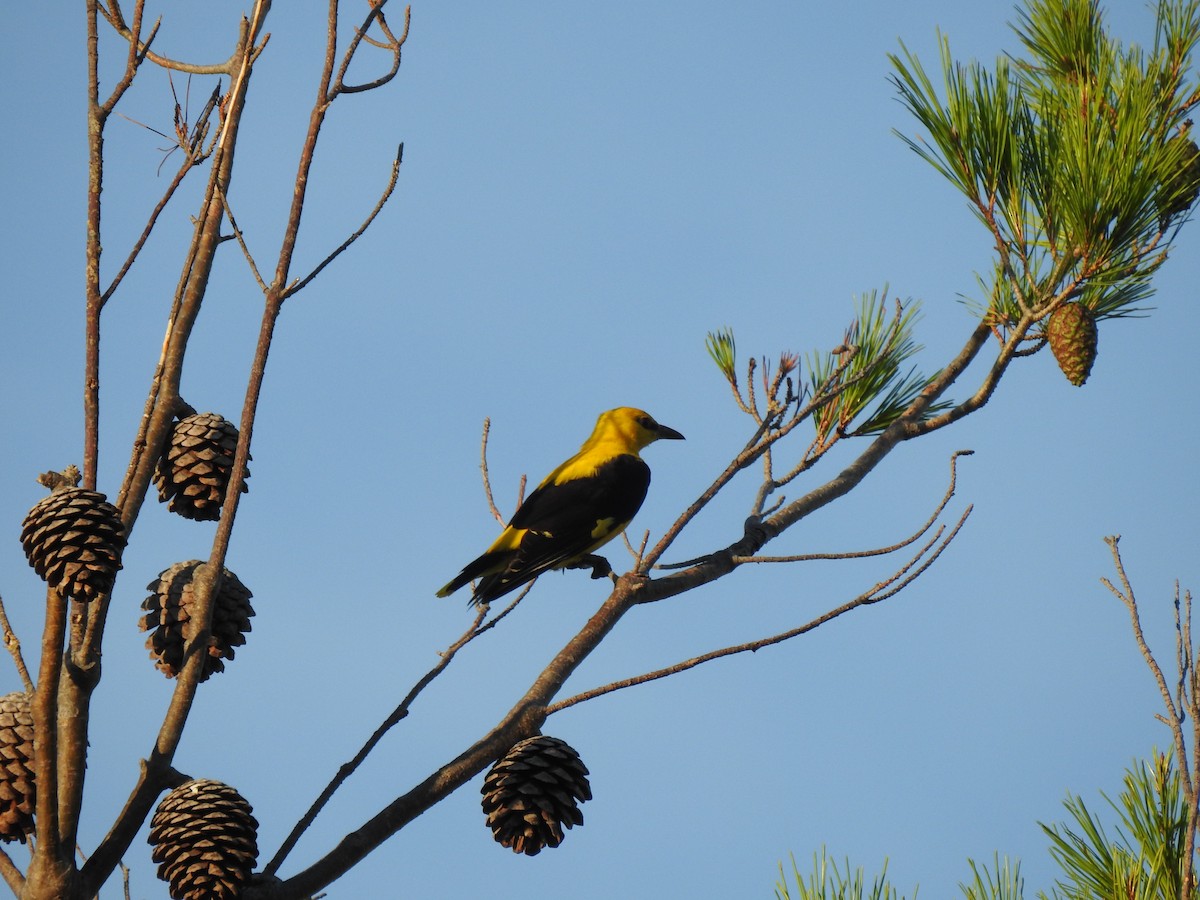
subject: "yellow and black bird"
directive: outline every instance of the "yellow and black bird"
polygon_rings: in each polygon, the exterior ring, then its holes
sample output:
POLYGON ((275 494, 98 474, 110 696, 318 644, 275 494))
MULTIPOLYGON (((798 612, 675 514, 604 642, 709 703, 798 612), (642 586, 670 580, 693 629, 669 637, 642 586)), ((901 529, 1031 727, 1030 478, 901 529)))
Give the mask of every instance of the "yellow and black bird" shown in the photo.
POLYGON ((482 606, 524 585, 546 571, 571 566, 623 532, 642 504, 650 482, 650 470, 638 452, 657 439, 684 439, 678 431, 662 425, 641 409, 622 407, 601 413, 593 432, 577 453, 552 471, 524 501, 495 542, 436 594, 444 598, 476 578, 471 603, 482 606))

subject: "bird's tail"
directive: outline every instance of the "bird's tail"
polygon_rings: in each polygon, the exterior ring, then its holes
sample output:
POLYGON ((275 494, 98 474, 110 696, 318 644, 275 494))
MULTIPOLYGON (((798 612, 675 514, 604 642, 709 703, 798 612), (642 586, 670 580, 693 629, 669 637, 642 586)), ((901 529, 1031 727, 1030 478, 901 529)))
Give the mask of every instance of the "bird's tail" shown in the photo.
POLYGON ((489 575, 504 571, 514 555, 513 551, 494 551, 485 553, 467 565, 460 573, 437 592, 437 597, 446 597, 472 581, 489 575))

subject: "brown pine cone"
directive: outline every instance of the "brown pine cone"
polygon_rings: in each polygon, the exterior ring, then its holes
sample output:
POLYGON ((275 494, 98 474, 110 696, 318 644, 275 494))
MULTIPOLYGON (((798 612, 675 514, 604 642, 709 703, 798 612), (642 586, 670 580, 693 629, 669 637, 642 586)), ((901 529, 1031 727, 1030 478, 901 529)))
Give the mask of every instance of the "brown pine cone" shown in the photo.
POLYGON ((564 839, 563 829, 584 824, 577 802, 591 799, 588 771, 576 751, 563 741, 553 737, 537 735, 517 743, 490 770, 481 789, 483 811, 496 841, 518 853, 536 856, 545 846, 558 847, 564 839))
MULTIPOLYGON (((225 493, 231 475, 239 432, 233 424, 218 414, 207 412, 187 416, 176 423, 167 447, 156 468, 154 482, 158 488, 160 502, 167 502, 169 510, 189 519, 214 521, 219 519, 225 493)), ((248 487, 244 480, 240 491, 247 492, 248 487)), ((250 472, 246 466, 243 478, 249 478, 250 472)))
POLYGON ((60 483, 51 494, 32 506, 23 523, 20 539, 28 560, 38 574, 63 597, 88 602, 111 591, 118 571, 122 568, 121 558, 126 542, 125 529, 117 509, 107 501, 104 494, 60 483))
POLYGON ((34 727, 31 705, 31 694, 16 692, 0 696, 0 841, 9 842, 15 840, 24 843, 28 834, 32 834, 35 828, 34 817, 36 798, 35 782, 34 727))
MULTIPOLYGON (((140 630, 150 632, 146 645, 157 668, 169 678, 175 678, 184 665, 184 650, 191 631, 193 600, 192 579, 202 560, 192 560, 176 564, 165 570, 147 586, 152 592, 142 604, 143 614, 140 621, 140 630)), ((245 633, 251 630, 250 618, 255 614, 249 602, 252 594, 229 569, 224 569, 221 585, 214 602, 211 633, 200 679, 204 682, 212 673, 224 671, 224 659, 234 659, 234 647, 245 644, 245 633)))
POLYGON ((217 781, 201 779, 187 782, 168 793, 159 804, 151 822, 148 842, 153 846, 152 861, 159 864, 157 876, 168 883, 172 900, 222 900, 239 897, 249 880, 257 859, 257 824, 250 805, 234 788, 217 781))

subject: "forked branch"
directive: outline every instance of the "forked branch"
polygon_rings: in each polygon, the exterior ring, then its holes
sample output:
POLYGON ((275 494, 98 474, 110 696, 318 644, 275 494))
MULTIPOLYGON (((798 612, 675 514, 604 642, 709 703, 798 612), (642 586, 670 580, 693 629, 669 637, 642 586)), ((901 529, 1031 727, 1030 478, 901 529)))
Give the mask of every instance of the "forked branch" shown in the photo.
MULTIPOLYGON (((893 597, 923 574, 940 556, 958 534, 973 510, 968 506, 948 533, 940 525, 912 557, 890 575, 856 597, 802 625, 771 636, 714 650, 657 670, 597 687, 549 705, 546 710, 547 716, 580 703, 626 688, 647 683, 685 671, 714 660, 747 652, 753 652, 800 636, 858 607, 877 603, 893 597)), ((933 523, 941 514, 954 492, 954 464, 961 451, 952 458, 951 486, 938 506, 932 519, 914 535, 882 552, 890 552, 909 545, 928 532, 933 523)), ((810 558, 832 558, 824 555, 810 558)), ((832 557, 847 558, 848 554, 832 557)))
POLYGON ((1104 538, 1110 549, 1120 586, 1102 576, 1101 582, 1128 610, 1135 642, 1159 688, 1167 714, 1155 716, 1170 729, 1187 811, 1187 818, 1180 858, 1183 868, 1181 880, 1181 900, 1193 897, 1195 875, 1195 846, 1200 814, 1200 708, 1196 664, 1196 647, 1192 639, 1192 599, 1190 591, 1181 592, 1177 581, 1175 586, 1174 607, 1175 615, 1177 680, 1175 694, 1149 646, 1142 627, 1138 604, 1119 550, 1120 535, 1104 538), (1190 754, 1185 727, 1190 727, 1191 736, 1190 754))

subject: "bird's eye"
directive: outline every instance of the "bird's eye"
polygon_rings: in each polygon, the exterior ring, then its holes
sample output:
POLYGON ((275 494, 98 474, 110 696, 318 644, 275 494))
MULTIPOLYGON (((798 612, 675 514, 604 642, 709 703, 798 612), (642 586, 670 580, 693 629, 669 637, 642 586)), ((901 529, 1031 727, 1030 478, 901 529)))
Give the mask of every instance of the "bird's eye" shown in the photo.
POLYGON ((653 431, 657 426, 654 420, 647 415, 638 417, 637 422, 642 428, 653 431))

